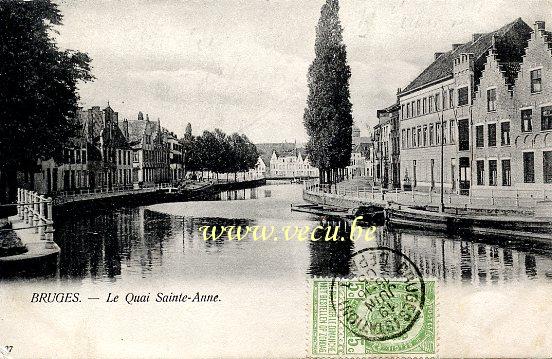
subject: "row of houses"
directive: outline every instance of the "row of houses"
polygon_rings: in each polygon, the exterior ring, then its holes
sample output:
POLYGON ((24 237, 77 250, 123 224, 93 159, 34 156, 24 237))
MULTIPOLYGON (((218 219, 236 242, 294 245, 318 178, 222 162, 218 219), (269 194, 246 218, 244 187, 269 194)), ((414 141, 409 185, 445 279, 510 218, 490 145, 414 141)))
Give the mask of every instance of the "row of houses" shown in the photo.
POLYGON ((256 145, 260 155, 255 168, 251 170, 258 177, 290 179, 318 178, 319 174, 318 169, 312 166, 305 149, 294 143, 262 143, 256 145))
POLYGON ((119 121, 119 116, 109 105, 102 110, 98 105, 86 110, 80 108, 77 113, 77 119, 80 131, 77 136, 68 140, 63 150, 62 159, 39 161, 38 170, 34 175, 33 188, 41 193, 49 193, 87 189, 139 186, 146 186, 155 184, 181 181, 184 175, 182 145, 182 141, 174 134, 161 126, 160 120, 150 121, 149 116, 139 112, 137 119, 119 121))
POLYGON ((377 112, 378 122, 367 145, 372 149, 365 158, 373 170, 368 176, 385 187, 402 188, 437 189, 441 187, 441 172, 443 186, 446 192, 466 194, 492 190, 522 190, 541 191, 552 188, 552 33, 546 30, 544 21, 537 21, 532 28, 520 18, 497 30, 486 34, 474 34, 470 42, 453 45, 449 51, 435 53, 433 62, 406 87, 398 90, 396 103, 377 112))

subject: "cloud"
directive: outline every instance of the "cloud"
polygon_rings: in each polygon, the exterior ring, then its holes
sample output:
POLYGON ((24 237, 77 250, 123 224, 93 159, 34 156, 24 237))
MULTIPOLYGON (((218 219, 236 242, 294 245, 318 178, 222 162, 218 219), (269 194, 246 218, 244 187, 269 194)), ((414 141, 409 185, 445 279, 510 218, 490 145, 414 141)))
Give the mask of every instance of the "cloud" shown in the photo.
MULTIPOLYGON (((60 7, 65 17, 58 39, 61 47, 72 48, 88 52, 93 59, 93 71, 98 80, 80 87, 83 106, 104 105, 109 101, 122 117, 135 118, 139 110, 161 120, 163 125, 179 134, 183 133, 186 123, 191 122, 196 132, 219 127, 228 132, 242 130, 255 141, 307 140, 302 118, 308 92, 306 74, 314 55, 315 29, 323 1, 191 1, 163 0, 148 2, 135 0, 115 1, 60 0, 60 7)), ((449 49, 452 43, 470 40, 471 33, 491 31, 520 16, 530 23, 538 18, 549 18, 551 1, 512 2, 500 1, 382 1, 342 0, 340 15, 352 73, 350 87, 355 121, 368 127, 376 123, 376 109, 387 107, 395 101, 397 88, 406 86, 433 58, 433 53, 449 49)))

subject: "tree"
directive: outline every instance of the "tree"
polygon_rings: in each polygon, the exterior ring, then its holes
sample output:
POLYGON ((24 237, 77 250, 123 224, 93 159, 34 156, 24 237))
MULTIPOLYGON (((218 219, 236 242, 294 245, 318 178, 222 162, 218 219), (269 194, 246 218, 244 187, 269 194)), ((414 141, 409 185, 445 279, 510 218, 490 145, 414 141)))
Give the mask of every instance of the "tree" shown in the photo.
POLYGON ((12 196, 16 186, 16 169, 33 172, 37 159, 60 158, 64 142, 77 134, 78 128, 76 114, 79 98, 77 91, 78 81, 89 81, 93 79, 90 73, 90 58, 85 53, 58 49, 51 35, 54 26, 61 25, 62 16, 56 5, 49 0, 21 1, 0 1, 0 72, 0 118, 2 118, 2 131, 0 131, 0 190, 0 202, 5 198, 7 188, 12 196))
POLYGON ((192 156, 192 150, 194 142, 194 138, 192 132, 192 127, 189 122, 186 127, 185 133, 183 137, 180 141, 182 148, 183 159, 184 173, 185 178, 188 170, 195 171, 192 163, 194 159, 192 156))
POLYGON ((333 183, 343 176, 345 167, 349 165, 352 147, 352 105, 349 99, 350 95, 349 89, 350 69, 347 63, 346 48, 343 42, 341 25, 338 17, 339 7, 338 0, 327 0, 321 10, 321 15, 316 29, 315 52, 315 58, 308 71, 308 78, 309 94, 307 100, 307 106, 304 113, 304 124, 309 138, 306 148, 309 158, 313 165, 319 169, 321 183, 333 183))

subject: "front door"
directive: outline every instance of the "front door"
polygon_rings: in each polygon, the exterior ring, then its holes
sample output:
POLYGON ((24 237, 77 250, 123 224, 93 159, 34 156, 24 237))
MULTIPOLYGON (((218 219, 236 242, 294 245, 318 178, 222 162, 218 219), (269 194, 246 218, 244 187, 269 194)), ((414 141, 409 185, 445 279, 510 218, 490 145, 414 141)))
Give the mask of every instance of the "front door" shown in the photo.
POLYGON ((470 184, 471 172, 469 162, 469 158, 467 157, 460 157, 459 163, 460 173, 459 182, 460 194, 463 195, 469 195, 470 184))

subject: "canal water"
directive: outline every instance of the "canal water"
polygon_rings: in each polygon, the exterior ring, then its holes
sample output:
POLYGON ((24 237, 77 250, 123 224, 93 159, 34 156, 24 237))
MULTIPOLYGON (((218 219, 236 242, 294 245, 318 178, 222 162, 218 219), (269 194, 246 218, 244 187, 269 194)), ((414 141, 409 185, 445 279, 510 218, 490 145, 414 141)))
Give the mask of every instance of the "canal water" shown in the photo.
MULTIPOLYGON (((261 242, 250 239, 205 241, 198 229, 202 226, 273 226, 277 229, 286 226, 313 227, 320 223, 319 217, 291 211, 290 204, 301 202, 301 186, 286 184, 221 194, 214 201, 157 204, 152 206, 73 214, 56 223, 55 239, 62 249, 57 275, 43 278, 2 282, 0 293, 2 300, 2 327, 7 329, 3 344, 15 345, 18 357, 35 357, 37 352, 49 353, 55 347, 56 357, 79 357, 84 352, 99 357, 304 357, 310 339, 313 295, 309 280, 313 276, 346 276, 351 275, 354 252, 367 247, 383 246, 398 250, 410 258, 426 277, 437 277, 436 322, 440 357, 455 357, 469 346, 472 357, 523 356, 548 357, 552 339, 534 328, 549 328, 552 311, 549 300, 552 296, 552 250, 549 245, 524 242, 453 237, 379 227, 373 241, 339 242, 284 240, 261 242), (220 301, 209 303, 157 303, 154 298, 160 294, 217 295, 220 301), (73 293, 80 295, 78 303, 36 304, 31 299, 36 293, 73 293), (146 303, 126 302, 135 296, 152 298, 146 303)), ((348 229, 342 225, 338 236, 348 237, 348 229)), ((381 263, 380 272, 392 270, 381 263)))
MULTIPOLYGON (((216 200, 210 201, 160 204, 146 207, 126 208, 83 215, 75 214, 56 224, 56 241, 62 249, 59 266, 59 277, 63 281, 79 281, 117 283, 144 281, 170 278, 176 281, 192 279, 229 278, 246 281, 271 280, 303 281, 310 276, 346 276, 350 274, 351 258, 354 252, 362 248, 380 246, 396 249, 409 257, 425 276, 437 278, 441 285, 466 284, 481 286, 509 283, 552 280, 552 246, 509 239, 466 238, 424 233, 418 231, 378 227, 374 241, 315 242, 294 240, 254 241, 250 237, 241 241, 231 241, 226 237, 205 241, 200 230, 201 226, 273 226, 277 235, 285 226, 314 227, 320 224, 320 218, 310 214, 291 212, 289 204, 301 202, 301 185, 285 184, 221 193, 216 200)), ((342 228, 340 234, 348 238, 347 229, 342 228)))

